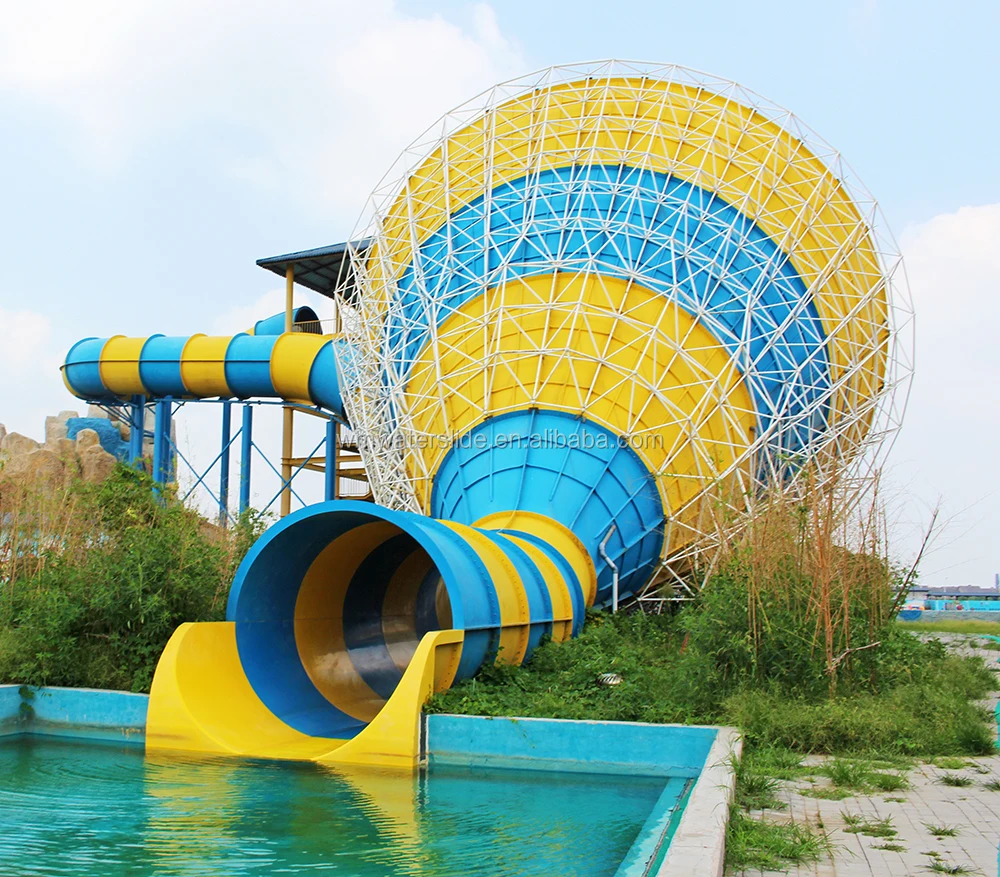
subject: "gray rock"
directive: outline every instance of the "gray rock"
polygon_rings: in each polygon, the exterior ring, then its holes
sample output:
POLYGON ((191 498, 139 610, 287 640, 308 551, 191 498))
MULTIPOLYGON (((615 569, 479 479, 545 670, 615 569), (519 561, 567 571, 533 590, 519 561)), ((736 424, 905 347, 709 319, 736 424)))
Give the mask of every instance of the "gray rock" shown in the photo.
POLYGON ((32 439, 16 432, 12 432, 5 435, 0 446, 0 451, 11 458, 23 455, 39 449, 39 443, 32 439))
POLYGON ((79 431, 76 437, 76 449, 78 454, 82 456, 84 450, 93 446, 100 447, 100 439, 98 434, 95 430, 89 429, 84 429, 79 431))
POLYGON ((66 421, 57 416, 47 416, 45 419, 45 443, 49 444, 57 440, 63 439, 67 439, 67 425, 66 421))
POLYGON ((76 460, 76 442, 66 437, 53 440, 47 440, 44 445, 44 449, 53 451, 59 457, 65 461, 72 461, 75 466, 76 460))
POLYGON ((104 480, 110 475, 116 464, 116 458, 105 450, 98 444, 86 447, 79 455, 82 476, 85 481, 92 482, 99 482, 104 480))
POLYGON ((11 457, 5 470, 12 474, 22 475, 33 482, 47 486, 52 486, 64 483, 66 476, 66 465, 55 452, 43 448, 39 448, 26 453, 11 457))

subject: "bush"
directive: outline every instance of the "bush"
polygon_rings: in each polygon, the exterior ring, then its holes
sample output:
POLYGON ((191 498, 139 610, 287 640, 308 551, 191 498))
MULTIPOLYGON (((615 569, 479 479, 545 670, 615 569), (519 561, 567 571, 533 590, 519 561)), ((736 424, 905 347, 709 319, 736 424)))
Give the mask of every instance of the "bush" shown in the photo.
POLYGON ((173 630, 182 622, 218 620, 224 618, 226 596, 235 568, 260 528, 250 519, 232 531, 221 531, 171 497, 156 499, 150 477, 122 465, 100 485, 74 482, 47 499, 38 498, 37 486, 20 484, 9 477, 0 482, 0 502, 4 574, 0 580, 0 683, 77 686, 148 691, 157 660, 173 630))
POLYGON ((828 694, 823 686, 814 691, 803 690, 794 679, 730 678, 727 683, 712 653, 695 646, 688 631, 704 622, 684 616, 712 612, 711 604, 690 607, 676 620, 660 616, 593 613, 580 638, 561 644, 544 643, 528 666, 484 668, 476 677, 432 698, 427 711, 554 718, 723 724, 741 727, 751 751, 776 746, 804 753, 914 755, 986 754, 995 751, 989 715, 974 703, 994 687, 992 675, 977 659, 950 656, 938 641, 924 642, 906 632, 888 629, 884 649, 876 649, 873 664, 878 686, 828 694), (599 675, 611 672, 622 675, 622 684, 606 688, 597 682, 599 675))

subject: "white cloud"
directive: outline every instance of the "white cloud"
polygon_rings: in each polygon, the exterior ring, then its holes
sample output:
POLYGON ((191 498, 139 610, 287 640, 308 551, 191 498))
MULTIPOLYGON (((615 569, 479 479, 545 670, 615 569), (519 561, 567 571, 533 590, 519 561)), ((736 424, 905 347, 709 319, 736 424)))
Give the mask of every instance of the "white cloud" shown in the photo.
POLYGON ((63 358, 53 339, 51 322, 47 316, 30 310, 14 310, 0 308, 0 423, 4 423, 9 431, 16 431, 40 440, 44 437, 44 416, 57 412, 47 410, 43 401, 54 398, 65 398, 66 394, 61 384, 59 368, 63 358))
POLYGON ((924 568, 924 580, 932 584, 992 584, 994 572, 1000 570, 996 534, 1000 529, 1000 393, 1000 356, 997 334, 1000 318, 996 255, 1000 248, 1000 204, 962 208, 906 230, 901 240, 916 311, 916 372, 904 426, 890 460, 895 481, 905 483, 913 498, 911 508, 924 508, 923 516, 942 499, 942 518, 949 520, 924 568))
POLYGON ((405 16, 391 0, 299 0, 280 8, 260 0, 156 0, 142 4, 126 0, 49 0, 43 14, 32 4, 8 5, 0 35, 0 88, 47 106, 69 118, 90 156, 110 168, 143 142, 172 136, 182 149, 185 143, 214 146, 220 172, 254 184, 295 191, 354 212, 402 147, 447 109, 501 79, 523 71, 520 56, 502 35, 491 6, 473 5, 470 26, 463 27, 438 16, 405 16))

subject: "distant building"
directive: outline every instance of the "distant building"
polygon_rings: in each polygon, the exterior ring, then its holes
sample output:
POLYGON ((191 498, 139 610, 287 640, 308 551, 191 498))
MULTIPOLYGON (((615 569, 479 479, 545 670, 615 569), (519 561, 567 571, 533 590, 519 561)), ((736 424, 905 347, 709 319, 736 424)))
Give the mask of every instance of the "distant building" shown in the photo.
POLYGON ((917 585, 908 590, 907 607, 940 610, 945 609, 988 610, 1000 610, 1000 588, 971 585, 932 587, 917 585))

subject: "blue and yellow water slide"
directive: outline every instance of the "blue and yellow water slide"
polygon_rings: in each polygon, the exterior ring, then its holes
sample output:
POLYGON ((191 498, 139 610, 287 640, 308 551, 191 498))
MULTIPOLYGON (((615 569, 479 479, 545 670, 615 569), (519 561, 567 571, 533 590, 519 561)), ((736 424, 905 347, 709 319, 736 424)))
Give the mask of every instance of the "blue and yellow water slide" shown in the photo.
POLYGON ((404 449, 401 460, 421 513, 348 500, 303 507, 271 527, 249 551, 233 582, 225 622, 181 625, 160 659, 151 695, 146 746, 268 757, 413 766, 418 756, 420 707, 427 697, 493 662, 526 662, 545 636, 561 642, 581 631, 587 608, 636 594, 695 532, 723 472, 726 486, 767 483, 790 459, 805 460, 835 434, 847 448, 863 440, 885 379, 888 307, 878 255, 851 198, 823 162, 778 124, 733 100, 672 81, 591 78, 539 88, 499 103, 453 133, 410 173, 358 265, 370 333, 344 338, 265 328, 229 337, 83 339, 70 350, 62 371, 70 391, 84 400, 110 402, 132 398, 275 398, 322 407, 347 421, 356 387, 342 385, 358 361, 376 361, 398 388, 391 410, 424 440, 404 449))

